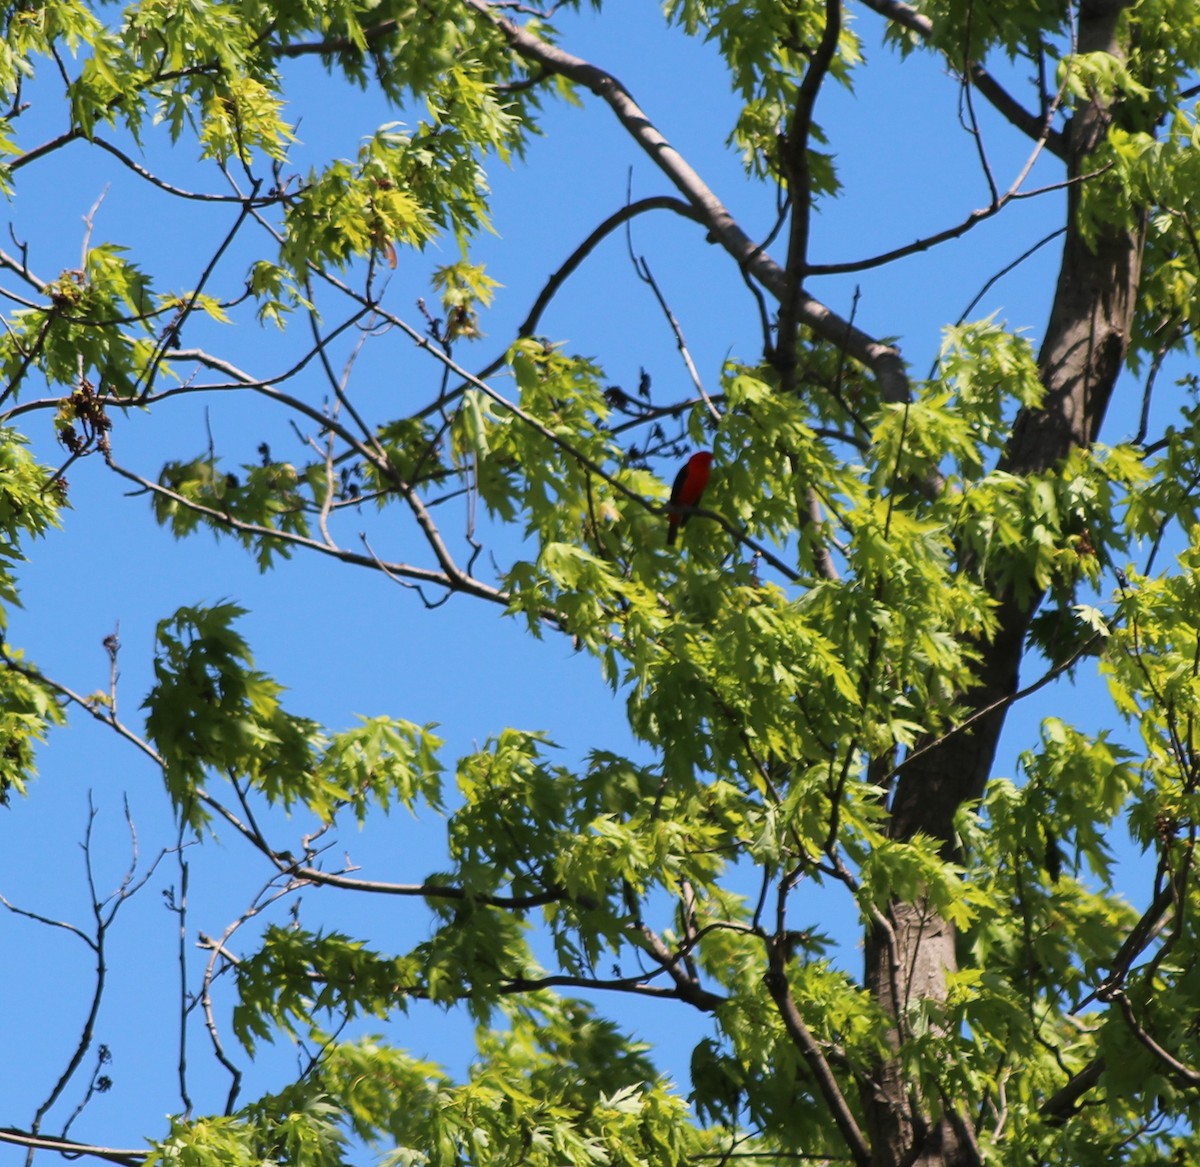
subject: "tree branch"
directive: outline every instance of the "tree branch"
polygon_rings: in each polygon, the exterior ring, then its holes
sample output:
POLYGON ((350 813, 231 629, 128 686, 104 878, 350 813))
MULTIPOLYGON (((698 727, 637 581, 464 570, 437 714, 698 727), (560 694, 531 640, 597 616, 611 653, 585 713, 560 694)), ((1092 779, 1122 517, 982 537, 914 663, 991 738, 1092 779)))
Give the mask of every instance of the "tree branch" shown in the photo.
MULTIPOLYGON (((566 453, 579 465, 605 481, 618 493, 656 514, 666 515, 670 507, 652 502, 626 485, 621 479, 581 452, 562 434, 548 427, 520 406, 502 395, 483 379, 471 373, 403 319, 379 308, 380 318, 392 323, 422 349, 444 364, 450 371, 542 436, 547 442, 566 453)), ((716 512, 694 507, 691 514, 704 516, 718 523, 735 541, 751 550, 792 582, 799 582, 800 576, 782 560, 726 517, 716 512)))
MULTIPOLYGON (((293 58, 309 55, 331 55, 335 53, 362 52, 361 45, 347 36, 345 37, 330 37, 320 41, 293 43, 278 43, 270 46, 273 52, 279 56, 293 58)), ((380 40, 398 29, 400 22, 397 18, 389 18, 359 30, 368 48, 372 47, 376 41, 380 40)))
POLYGON ((1185 1086, 1193 1088, 1200 1086, 1200 1071, 1189 1066, 1179 1060, 1157 1042, 1139 1022, 1133 1010, 1132 1003, 1123 991, 1119 990, 1106 996, 1117 1003, 1124 1020, 1132 1035, 1162 1066, 1170 1077, 1185 1086))
MULTIPOLYGON (((1027 192, 1020 192, 1019 187, 1037 156, 1037 149, 1023 168, 1021 173, 1009 189, 986 207, 974 210, 957 224, 888 251, 860 260, 837 263, 811 265, 808 270, 813 275, 849 274, 884 266, 902 258, 929 250, 945 242, 961 237, 980 223, 995 216, 1012 202, 1070 188, 1098 177, 1112 168, 1110 163, 1090 172, 1043 186, 1027 192)), ((1060 228, 1021 256, 1025 258, 1044 243, 1064 232, 1060 228)))
POLYGON ((770 967, 764 979, 768 990, 776 1005, 785 1029, 813 1075, 819 1090, 858 1167, 868 1167, 872 1160, 871 1150, 821 1048, 801 1017, 787 982, 782 949, 773 944, 770 951, 770 967))
MULTIPOLYGON (((643 198, 623 206, 600 223, 552 275, 536 299, 529 313, 517 330, 518 337, 526 337, 533 334, 545 309, 560 288, 605 237, 640 214, 657 209, 670 210, 697 223, 704 223, 701 213, 687 202, 668 195, 660 195, 643 198)), ((501 365, 502 361, 479 375, 484 378, 501 365)))
POLYGON ((803 282, 808 272, 807 267, 812 194, 808 153, 815 106, 821 87, 834 61, 841 31, 841 0, 825 0, 825 23, 819 43, 808 64, 798 89, 794 107, 781 150, 781 166, 787 182, 787 197, 791 207, 786 265, 778 319, 778 333, 773 351, 781 380, 781 390, 786 393, 793 391, 796 372, 795 339, 799 323, 803 282))
POLYGON ((502 983, 496 990, 503 995, 512 995, 556 987, 622 992, 661 999, 679 1000, 692 1005, 704 1012, 712 1012, 727 999, 703 990, 696 991, 695 986, 675 984, 672 988, 654 986, 646 983, 646 977, 601 979, 562 974, 552 974, 536 978, 513 978, 502 983))
POLYGON ((110 154, 128 169, 163 192, 184 200, 212 203, 231 203, 241 205, 249 203, 257 207, 263 207, 284 201, 287 196, 281 193, 274 193, 263 196, 234 194, 222 194, 191 191, 171 184, 156 175, 114 144, 96 136, 89 139, 89 143, 110 154))
POLYGON ((713 1012, 726 998, 705 989, 691 976, 683 965, 684 951, 672 952, 655 931, 638 919, 627 931, 630 941, 656 961, 662 970, 670 976, 675 985, 675 995, 704 1012, 713 1012))
MULTIPOLYGON (((101 900, 96 888, 92 857, 92 833, 97 813, 89 793, 88 819, 83 842, 83 848, 88 889, 95 926, 94 940, 87 941, 95 957, 94 985, 88 1010, 73 1052, 57 1081, 35 1112, 31 1125, 32 1134, 39 1135, 44 1118, 60 1099, 77 1072, 94 1040, 96 1024, 106 988, 108 965, 106 950, 107 935, 117 910, 130 894, 129 886, 136 863, 136 844, 131 867, 117 892, 113 910, 106 916, 104 912, 105 901, 101 900)), ((35 1148, 29 1147, 26 1158, 27 1164, 32 1162, 35 1148)))
MULTIPOLYGON (((484 0, 463 0, 466 5, 492 22, 517 54, 549 71, 578 82, 606 102, 629 134, 699 214, 713 239, 780 301, 786 293, 787 282, 784 270, 742 230, 727 208, 657 128, 620 81, 602 69, 547 42, 499 14, 484 0)), ((796 311, 797 320, 829 342, 844 346, 850 354, 871 368, 879 383, 884 400, 896 402, 909 399, 908 377, 899 352, 892 346, 879 342, 804 292, 797 294, 796 311)))
POLYGON ((27 165, 73 141, 83 137, 83 131, 78 128, 73 128, 45 142, 21 155, 8 164, 8 169, 13 172, 27 165))
POLYGON ((506 593, 462 572, 451 564, 453 571, 442 571, 399 563, 384 563, 374 557, 357 553, 337 545, 331 546, 313 538, 243 520, 191 500, 122 466, 110 459, 109 466, 118 475, 135 484, 142 490, 159 495, 230 530, 280 544, 300 546, 352 565, 385 570, 387 574, 442 587, 454 592, 462 592, 505 606, 511 602, 506 593))
MULTIPOLYGON (((624 205, 605 219, 575 248, 564 262, 550 277, 539 293, 524 321, 517 327, 518 338, 533 336, 545 311, 556 294, 583 262, 608 235, 637 216, 652 210, 665 209, 703 225, 703 216, 687 202, 669 195, 659 195, 644 198, 624 205)), ((503 353, 475 375, 480 380, 485 380, 504 367, 506 358, 503 353)), ((452 398, 460 395, 466 385, 461 385, 456 390, 440 397, 435 406, 422 411, 427 414, 441 408, 452 398)))
POLYGON ((1097 1085, 1106 1067, 1104 1056, 1099 1056, 1069 1079, 1067 1083, 1046 1100, 1039 1109, 1039 1113, 1054 1126, 1061 1125, 1077 1112, 1079 1100, 1088 1092, 1097 1085))
MULTIPOLYGON (((1044 138, 1047 150, 1060 159, 1065 159, 1067 151, 1062 133, 1051 128, 1046 120, 1030 112, 1018 101, 981 65, 975 62, 968 62, 969 79, 978 90, 1005 119, 1033 140, 1044 138)), ((932 36, 934 26, 932 20, 901 0, 861 0, 864 5, 928 42, 932 36)))
POLYGON ((139 1167, 150 1156, 148 1151, 113 1148, 39 1135, 4 1126, 0 1131, 0 1142, 23 1147, 31 1151, 44 1150, 56 1152, 66 1157, 88 1156, 108 1161, 126 1167, 139 1167))

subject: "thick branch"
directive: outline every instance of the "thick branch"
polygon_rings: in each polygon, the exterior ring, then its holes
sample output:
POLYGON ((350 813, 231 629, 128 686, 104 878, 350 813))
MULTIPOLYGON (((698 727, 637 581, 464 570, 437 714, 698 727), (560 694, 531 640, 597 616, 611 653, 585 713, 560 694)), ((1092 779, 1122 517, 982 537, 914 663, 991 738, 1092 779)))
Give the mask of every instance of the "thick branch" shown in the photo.
MULTIPOLYGON (((608 104, 624 128, 701 216, 711 236, 750 274, 780 301, 786 293, 787 281, 783 268, 743 231, 726 207, 658 129, 619 80, 602 69, 547 42, 497 13, 485 0, 463 0, 471 8, 491 21, 520 56, 551 73, 560 74, 586 87, 608 104)), ((879 381, 884 400, 901 402, 909 397, 908 379, 898 350, 876 340, 805 293, 797 293, 796 308, 798 322, 810 328, 827 341, 845 348, 854 358, 869 366, 879 381)))
POLYGON ((1060 1125, 1077 1112, 1081 1098, 1098 1084, 1105 1069, 1105 1061, 1103 1057, 1097 1057, 1082 1070, 1072 1076, 1065 1085, 1042 1104, 1039 1113, 1054 1125, 1060 1125))
POLYGON ((726 999, 702 987, 697 980, 690 976, 684 966, 683 951, 672 952, 655 932, 643 923, 630 927, 627 933, 632 943, 648 953, 671 978, 675 985, 674 995, 704 1012, 713 1012, 726 999))
POLYGON ((778 949, 772 949, 771 967, 765 978, 766 986, 777 1007, 785 1029, 806 1063, 856 1164, 860 1167, 868 1167, 872 1160, 871 1150, 821 1048, 801 1017, 788 985, 781 955, 778 949))
MULTIPOLYGON (((1032 139, 1044 138, 1047 150, 1058 158, 1066 158, 1067 150, 1063 134, 1050 128, 1042 118, 1030 112, 1018 101, 981 65, 975 62, 968 62, 968 79, 999 113, 1014 126, 1032 139)), ((901 0, 862 0, 864 5, 925 40, 930 40, 933 30, 933 22, 929 18, 901 0)))
POLYGON ((776 358, 782 381, 781 389, 788 393, 794 388, 795 366, 794 340, 799 322, 799 309, 807 266, 812 193, 808 154, 815 104, 822 85, 834 61, 841 31, 841 0, 825 0, 825 25, 820 42, 809 63, 799 87, 794 108, 782 150, 781 162, 786 176, 791 210, 784 284, 780 305, 776 358))

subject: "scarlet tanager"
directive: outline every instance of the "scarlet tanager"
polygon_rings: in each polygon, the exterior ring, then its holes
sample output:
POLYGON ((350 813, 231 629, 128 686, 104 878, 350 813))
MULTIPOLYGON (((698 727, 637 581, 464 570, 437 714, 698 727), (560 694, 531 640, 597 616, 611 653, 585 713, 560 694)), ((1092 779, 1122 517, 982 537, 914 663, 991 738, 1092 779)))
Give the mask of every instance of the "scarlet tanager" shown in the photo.
POLYGON ((697 506, 709 480, 713 454, 707 451, 701 451, 692 455, 676 475, 670 496, 669 506, 671 510, 666 543, 669 547, 675 544, 680 524, 685 526, 691 516, 684 509, 697 506))

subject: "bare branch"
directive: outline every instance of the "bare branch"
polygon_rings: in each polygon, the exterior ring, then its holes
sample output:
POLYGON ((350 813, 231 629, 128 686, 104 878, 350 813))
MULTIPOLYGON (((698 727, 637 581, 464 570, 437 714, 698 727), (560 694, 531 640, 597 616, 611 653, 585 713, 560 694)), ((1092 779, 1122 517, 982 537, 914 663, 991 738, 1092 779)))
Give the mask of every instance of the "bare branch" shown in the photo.
POLYGON ((795 338, 801 318, 800 310, 803 282, 807 276, 810 224, 812 209, 812 185, 808 154, 816 100, 835 58, 841 31, 841 0, 825 0, 825 21, 820 40, 804 72, 780 152, 780 164, 787 181, 787 196, 791 207, 786 264, 778 320, 778 334, 773 351, 773 362, 779 371, 783 392, 791 392, 794 388, 796 372, 795 338))
POLYGON ((45 142, 21 155, 8 164, 8 169, 14 172, 46 155, 59 149, 63 146, 84 136, 83 129, 76 127, 45 142))
MULTIPOLYGON (((780 301, 788 284, 784 270, 747 235, 711 189, 662 134, 624 86, 608 72, 549 43, 497 13, 485 0, 464 0, 468 6, 491 21, 520 56, 584 86, 606 102, 629 134, 699 213, 712 238, 780 301)), ((797 293, 796 319, 830 342, 845 346, 853 356, 870 367, 878 380, 885 401, 903 401, 909 396, 908 377, 898 350, 867 335, 808 294, 797 293)))
MULTIPOLYGON (((169 349, 177 346, 182 329, 188 318, 195 310, 205 287, 226 252, 250 216, 252 204, 244 201, 234 222, 208 260, 194 288, 166 327, 146 365, 144 394, 150 392, 159 370, 160 364, 169 349)), ((258 190, 256 185, 252 194, 258 190)))
POLYGON ((185 857, 182 844, 183 820, 181 815, 179 841, 177 854, 180 874, 180 888, 177 896, 172 896, 170 906, 178 917, 178 960, 180 984, 178 1054, 177 1069, 180 1097, 185 1117, 190 1116, 192 1109, 187 1077, 187 1019, 189 995, 187 949, 187 918, 190 869, 185 857))
POLYGON ((30 1151, 43 1150, 56 1152, 66 1157, 88 1156, 117 1164, 121 1167, 139 1167, 149 1156, 149 1152, 141 1150, 113 1148, 45 1136, 4 1126, 0 1131, 0 1142, 23 1147, 30 1151))
POLYGON ((651 271, 647 260, 642 256, 634 256, 631 249, 631 258, 640 279, 650 287, 666 319, 674 337, 679 352, 693 384, 714 422, 720 424, 721 414, 706 390, 688 348, 681 328, 676 318, 651 271))
POLYGON ((74 935, 95 952, 95 941, 77 926, 65 921, 54 919, 28 909, 21 908, 10 901, 4 895, 0 894, 0 904, 13 914, 46 926, 61 929, 74 935))
MULTIPOLYGON (((670 210, 683 217, 699 223, 703 222, 701 214, 688 203, 672 196, 660 195, 640 199, 626 204, 599 224, 552 275, 538 296, 526 318, 518 328, 517 335, 524 338, 534 333, 547 306, 561 287, 605 237, 638 215, 654 210, 670 210)), ((503 363, 499 361, 492 367, 478 375, 485 378, 503 363)))
MULTIPOLYGON (((1050 128, 1048 121, 1029 112, 978 62, 968 62, 970 79, 978 90, 1005 119, 1032 139, 1045 138, 1046 148, 1058 158, 1066 158, 1066 149, 1062 134, 1050 128)), ((931 38, 933 30, 932 20, 901 0, 862 0, 864 5, 927 41, 931 38)))
POLYGON ((264 207, 283 201, 287 196, 280 193, 274 193, 263 196, 251 195, 248 200, 245 195, 190 191, 167 182, 142 165, 114 144, 98 136, 89 139, 90 143, 113 156, 124 166, 144 180, 165 193, 184 200, 212 203, 225 203, 244 204, 248 202, 257 207, 264 207))
POLYGON ((135 746, 161 768, 165 763, 161 756, 142 738, 121 722, 109 711, 105 711, 103 705, 81 695, 24 662, 13 658, 0 643, 0 660, 9 668, 28 678, 44 685, 71 703, 86 711, 96 720, 109 727, 135 746))
MULTIPOLYGON (((1094 171, 1026 192, 1020 192, 1018 188, 1023 177, 1018 177, 1013 186, 993 204, 973 211, 957 224, 910 243, 861 260, 838 263, 812 265, 808 270, 814 275, 849 274, 887 265, 899 259, 929 250, 943 243, 960 237, 981 223, 995 216, 1013 201, 1069 188, 1097 177, 1112 168, 1110 163, 1094 171)), ((1045 243, 1063 233, 1064 229, 1059 229, 1023 255, 1022 260, 1045 243)), ((1027 172, 1028 164, 1021 175, 1027 172)))
POLYGON ((281 544, 300 546, 354 565, 385 570, 389 576, 398 576, 472 595, 505 606, 510 603, 508 594, 454 568, 451 573, 400 563, 384 563, 373 556, 363 555, 338 546, 331 547, 320 540, 242 520, 189 499, 110 460, 109 465, 114 472, 148 492, 160 495, 231 530, 281 544))
MULTIPOLYGON (((61 1074, 35 1111, 30 1130, 35 1134, 40 1132, 43 1120, 61 1097, 77 1072, 93 1042, 96 1023, 105 991, 108 968, 106 953, 107 934, 115 912, 106 917, 103 910, 104 905, 96 893, 91 848, 92 831, 97 813, 89 795, 88 817, 83 844, 86 877, 91 898, 95 926, 94 935, 89 944, 95 956, 94 982, 89 1005, 76 1045, 61 1074)), ((29 1147, 26 1158, 26 1164, 32 1164, 35 1148, 29 1147)), ((127 897, 118 895, 118 905, 127 897)))
POLYGON ((212 983, 220 973, 215 966, 218 958, 226 962, 224 968, 236 966, 240 961, 227 947, 229 941, 240 928, 268 907, 296 891, 300 882, 289 879, 284 887, 276 886, 276 877, 259 891, 250 905, 239 917, 227 926, 220 938, 213 938, 199 932, 197 946, 211 951, 202 979, 199 1001, 215 1057, 231 1076, 230 1088, 226 1098, 225 1115, 231 1114, 241 1089, 242 1071, 228 1056, 220 1037, 212 1001, 212 983))

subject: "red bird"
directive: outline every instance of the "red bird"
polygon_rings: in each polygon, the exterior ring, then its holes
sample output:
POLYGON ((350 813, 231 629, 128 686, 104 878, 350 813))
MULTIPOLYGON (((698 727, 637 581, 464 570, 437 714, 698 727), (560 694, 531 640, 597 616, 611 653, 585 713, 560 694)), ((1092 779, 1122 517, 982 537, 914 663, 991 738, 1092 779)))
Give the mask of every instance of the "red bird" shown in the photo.
POLYGON ((666 543, 670 546, 675 544, 680 525, 686 525, 690 516, 689 508, 695 507, 699 502, 709 480, 713 454, 707 451, 701 451, 692 455, 676 476, 669 499, 670 516, 666 543))

